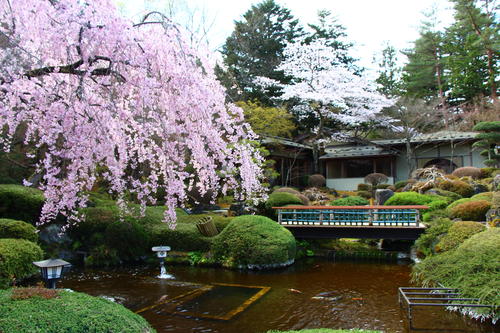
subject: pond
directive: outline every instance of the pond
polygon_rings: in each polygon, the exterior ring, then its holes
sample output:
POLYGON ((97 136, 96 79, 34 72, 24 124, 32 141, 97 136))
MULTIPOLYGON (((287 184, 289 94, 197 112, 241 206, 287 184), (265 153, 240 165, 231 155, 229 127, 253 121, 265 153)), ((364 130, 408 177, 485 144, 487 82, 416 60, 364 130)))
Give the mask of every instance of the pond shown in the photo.
POLYGON ((247 272, 185 266, 169 266, 168 271, 175 276, 175 280, 164 280, 156 278, 159 272, 146 267, 139 267, 110 270, 95 270, 73 271, 58 286, 98 296, 110 297, 133 311, 138 311, 160 332, 231 332, 246 333, 265 332, 271 329, 285 330, 322 327, 344 329, 356 328, 380 330, 387 332, 419 332, 426 328, 428 332, 495 332, 495 326, 466 319, 460 315, 437 308, 414 310, 413 326, 419 330, 409 329, 405 311, 398 304, 397 287, 409 285, 410 266, 404 264, 356 261, 331 261, 316 258, 301 260, 291 267, 271 272, 247 272))

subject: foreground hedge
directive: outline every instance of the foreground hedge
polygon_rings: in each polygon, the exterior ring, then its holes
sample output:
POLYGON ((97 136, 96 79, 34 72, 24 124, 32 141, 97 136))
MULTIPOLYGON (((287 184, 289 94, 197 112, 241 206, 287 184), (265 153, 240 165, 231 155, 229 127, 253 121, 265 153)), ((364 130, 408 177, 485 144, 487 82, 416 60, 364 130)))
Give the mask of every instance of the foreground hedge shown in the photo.
POLYGON ((42 191, 24 186, 9 184, 10 185, 0 184, 0 217, 24 221, 34 224, 38 221, 45 198, 42 191))
POLYGON ((212 246, 212 251, 214 258, 224 266, 228 267, 251 268, 270 268, 276 266, 282 266, 290 263, 295 259, 296 246, 295 239, 289 231, 267 217, 255 215, 245 215, 233 219, 225 229, 214 240, 212 246))
POLYGON ((47 299, 36 297, 20 300, 11 299, 12 290, 0 291, 0 332, 9 333, 49 333, 70 332, 74 333, 101 332, 119 332, 142 333, 155 332, 145 319, 120 305, 104 299, 90 296, 82 293, 60 290, 58 298, 47 299))
POLYGON ((27 240, 21 239, 0 239, 0 288, 7 288, 14 278, 18 280, 28 277, 34 274, 38 271, 32 263, 34 261, 38 261, 43 259, 43 252, 40 247, 36 244, 27 240))
POLYGON ((36 233, 36 229, 32 225, 25 222, 16 220, 8 219, 0 219, 0 238, 8 238, 25 239, 34 242, 38 241, 38 234, 36 233))
MULTIPOLYGON (((461 297, 480 298, 480 303, 493 305, 497 307, 500 306, 500 279, 498 279, 500 271, 500 245, 500 228, 492 228, 474 235, 467 240, 454 250, 431 256, 414 266, 413 275, 414 280, 426 286, 441 284, 450 288, 457 288, 461 290, 461 297)), ((480 317, 484 317, 493 316, 492 310, 487 308, 477 308, 475 316, 480 317)), ((496 315, 498 320, 498 312, 496 315)))

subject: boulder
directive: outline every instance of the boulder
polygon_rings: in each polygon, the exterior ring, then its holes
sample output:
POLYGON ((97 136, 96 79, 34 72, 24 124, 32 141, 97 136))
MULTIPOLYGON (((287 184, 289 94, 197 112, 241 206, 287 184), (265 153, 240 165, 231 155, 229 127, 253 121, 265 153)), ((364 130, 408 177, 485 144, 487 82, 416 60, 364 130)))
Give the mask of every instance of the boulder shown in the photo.
POLYGON ((394 191, 393 191, 389 189, 377 189, 375 192, 375 204, 378 205, 383 205, 388 199, 394 195, 394 191))

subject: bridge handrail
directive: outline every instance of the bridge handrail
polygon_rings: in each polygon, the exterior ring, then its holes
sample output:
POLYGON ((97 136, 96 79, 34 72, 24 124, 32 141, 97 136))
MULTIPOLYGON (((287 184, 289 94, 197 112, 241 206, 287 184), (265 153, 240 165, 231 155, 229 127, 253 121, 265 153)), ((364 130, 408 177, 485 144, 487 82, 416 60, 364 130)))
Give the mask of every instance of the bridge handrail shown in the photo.
POLYGON ((356 210, 362 209, 360 210, 369 210, 400 209, 427 209, 430 207, 423 205, 419 205, 385 206, 381 205, 365 206, 308 206, 296 205, 298 206, 274 207, 271 208, 275 209, 300 210, 312 210, 310 209, 319 210, 330 210, 334 209, 351 210, 357 209, 356 210))

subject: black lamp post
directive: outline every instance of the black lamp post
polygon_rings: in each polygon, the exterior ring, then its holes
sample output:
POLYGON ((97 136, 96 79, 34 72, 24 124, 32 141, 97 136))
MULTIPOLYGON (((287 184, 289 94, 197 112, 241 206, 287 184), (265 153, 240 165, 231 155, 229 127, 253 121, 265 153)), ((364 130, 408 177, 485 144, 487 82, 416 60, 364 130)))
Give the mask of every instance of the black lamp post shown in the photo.
POLYGON ((167 256, 167 252, 171 250, 172 249, 168 246, 157 246, 152 248, 152 251, 156 252, 157 256, 160 260, 160 268, 161 266, 160 278, 169 278, 170 276, 166 274, 166 270, 165 268, 164 261, 167 256))
POLYGON ((50 289, 55 289, 57 280, 61 278, 64 272, 64 268, 68 268, 72 265, 70 263, 60 259, 49 259, 47 260, 33 262, 34 265, 40 268, 41 274, 46 284, 46 287, 50 289))

